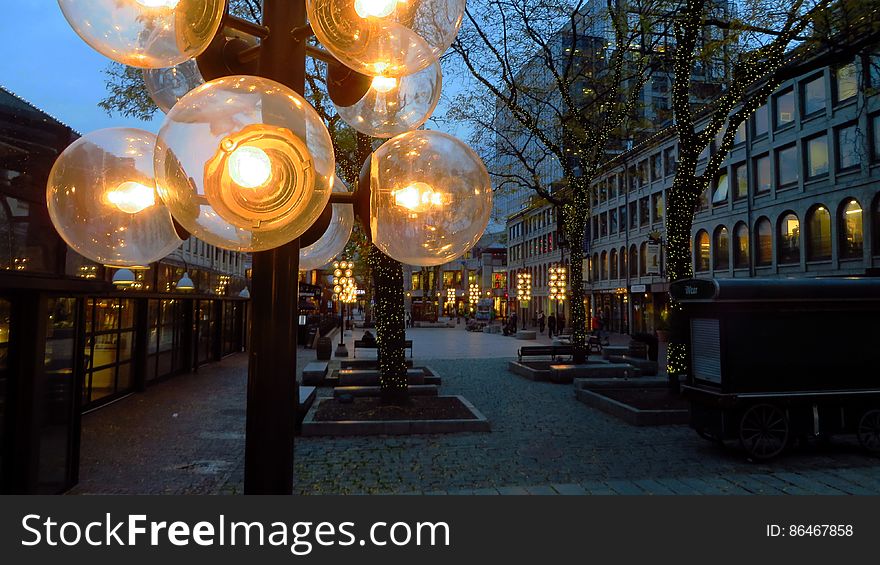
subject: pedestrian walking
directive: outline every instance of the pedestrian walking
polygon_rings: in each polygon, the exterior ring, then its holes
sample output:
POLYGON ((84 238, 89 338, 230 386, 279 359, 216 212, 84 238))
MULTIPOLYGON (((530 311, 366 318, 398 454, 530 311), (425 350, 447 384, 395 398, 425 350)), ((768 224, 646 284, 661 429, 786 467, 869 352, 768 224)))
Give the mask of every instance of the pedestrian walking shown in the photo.
POLYGON ((547 319, 548 337, 552 338, 556 330, 556 326, 557 322, 556 318, 552 312, 547 319))

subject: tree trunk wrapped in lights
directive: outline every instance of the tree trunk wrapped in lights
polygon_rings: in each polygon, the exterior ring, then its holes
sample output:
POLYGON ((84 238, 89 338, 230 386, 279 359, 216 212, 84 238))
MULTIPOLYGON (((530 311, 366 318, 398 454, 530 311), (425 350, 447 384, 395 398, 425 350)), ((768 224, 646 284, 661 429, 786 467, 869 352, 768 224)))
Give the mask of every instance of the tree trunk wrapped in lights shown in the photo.
POLYGON ((383 402, 398 404, 406 402, 408 398, 407 367, 405 359, 405 324, 403 278, 403 271, 400 263, 381 252, 376 246, 372 245, 369 252, 368 261, 370 265, 376 290, 375 301, 376 325, 379 365, 381 395, 383 402))

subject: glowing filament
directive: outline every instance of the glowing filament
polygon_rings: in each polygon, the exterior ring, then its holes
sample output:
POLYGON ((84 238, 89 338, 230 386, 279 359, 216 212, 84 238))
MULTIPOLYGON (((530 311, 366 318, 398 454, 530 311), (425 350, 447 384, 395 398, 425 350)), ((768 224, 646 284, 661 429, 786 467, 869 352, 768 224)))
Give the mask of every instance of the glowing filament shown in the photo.
POLYGON ((155 204, 155 193, 154 188, 132 181, 127 181, 120 184, 114 189, 107 191, 105 195, 108 202, 115 206, 120 210, 126 213, 133 214, 137 213, 155 204))
POLYGON ((422 182, 415 182, 405 187, 392 192, 395 204, 413 211, 423 211, 428 208, 433 207, 439 207, 443 206, 443 201, 442 194, 434 191, 433 187, 426 183, 422 182))
POLYGON ((398 83, 397 79, 392 77, 377 76, 372 79, 371 87, 376 91, 380 93, 386 93, 397 87, 398 83))
POLYGON ((355 12, 362 18, 374 17, 379 18, 385 17, 394 12, 398 0, 355 0, 354 5, 355 12))
POLYGON ((265 185, 271 177, 272 171, 272 165, 270 157, 260 148, 249 146, 242 146, 233 151, 228 160, 228 167, 229 175, 235 183, 244 188, 255 188, 265 185))
POLYGON ((136 3, 147 8, 163 8, 174 9, 180 1, 178 0, 135 0, 136 3))

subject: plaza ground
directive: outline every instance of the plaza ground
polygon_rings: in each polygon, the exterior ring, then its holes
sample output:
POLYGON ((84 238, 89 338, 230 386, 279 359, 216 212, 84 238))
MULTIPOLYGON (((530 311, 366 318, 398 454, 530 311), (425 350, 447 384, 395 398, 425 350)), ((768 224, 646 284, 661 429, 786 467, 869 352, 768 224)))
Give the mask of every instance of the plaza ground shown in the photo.
MULTIPOLYGON (((686 426, 636 428, 575 401, 572 386, 533 382, 511 375, 505 367, 517 348, 530 343, 499 335, 466 332, 462 326, 448 329, 407 329, 407 337, 414 341, 415 359, 434 368, 443 378, 441 393, 465 395, 492 423, 492 433, 392 437, 296 438, 294 492, 303 494, 394 493, 517 494, 783 494, 880 494, 880 459, 865 455, 852 438, 835 438, 830 445, 803 445, 770 463, 749 463, 741 450, 720 448, 700 438, 686 426)), ((231 494, 242 493, 247 355, 239 354, 202 368, 199 372, 174 378, 83 417, 80 482, 73 494, 118 493, 231 494)), ((316 356, 313 350, 299 349, 299 367, 316 356)), ((375 352, 358 352, 358 356, 371 357, 375 352)), ((351 352, 351 340, 362 332, 346 337, 351 352)))

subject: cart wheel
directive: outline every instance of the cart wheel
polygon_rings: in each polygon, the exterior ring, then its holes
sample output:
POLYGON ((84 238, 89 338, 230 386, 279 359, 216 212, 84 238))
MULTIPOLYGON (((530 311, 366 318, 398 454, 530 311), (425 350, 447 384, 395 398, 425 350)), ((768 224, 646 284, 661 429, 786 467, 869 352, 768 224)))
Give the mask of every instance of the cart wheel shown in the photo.
POLYGON ((859 442, 863 448, 870 452, 875 453, 880 452, 880 409, 869 409, 861 417, 858 425, 857 436, 859 442))
POLYGON ((774 404, 756 404, 745 411, 741 419, 739 433, 741 444, 753 459, 768 460, 780 454, 788 444, 790 429, 788 419, 784 411, 774 404))

